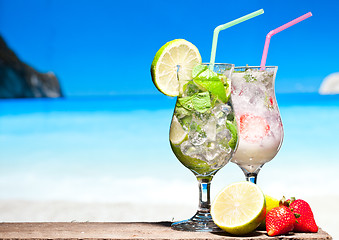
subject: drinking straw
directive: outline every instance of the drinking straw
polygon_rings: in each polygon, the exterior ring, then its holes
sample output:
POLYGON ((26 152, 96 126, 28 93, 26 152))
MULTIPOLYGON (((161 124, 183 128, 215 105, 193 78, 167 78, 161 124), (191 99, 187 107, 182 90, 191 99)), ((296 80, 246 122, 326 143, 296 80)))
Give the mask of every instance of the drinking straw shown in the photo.
POLYGON ((214 29, 212 44, 211 56, 210 61, 210 69, 214 69, 213 68, 215 62, 215 58, 217 45, 218 35, 220 31, 226 29, 235 25, 242 22, 257 16, 263 14, 265 10, 261 9, 244 16, 229 22, 218 26, 214 29))
POLYGON ((261 70, 264 70, 266 62, 268 50, 271 37, 277 33, 278 33, 308 18, 312 16, 312 14, 313 13, 309 12, 305 14, 283 25, 269 32, 266 37, 263 54, 262 57, 260 67, 261 65, 261 70))

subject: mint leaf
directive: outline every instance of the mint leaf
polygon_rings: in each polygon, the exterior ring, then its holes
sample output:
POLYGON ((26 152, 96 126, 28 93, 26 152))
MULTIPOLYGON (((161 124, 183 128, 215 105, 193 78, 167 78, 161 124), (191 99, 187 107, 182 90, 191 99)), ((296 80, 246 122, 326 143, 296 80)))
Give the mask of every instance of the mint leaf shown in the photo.
POLYGON ((206 111, 211 108, 210 96, 208 92, 201 92, 203 93, 199 93, 192 96, 193 97, 192 100, 194 107, 195 110, 202 113, 206 111))
POLYGON ((190 96, 186 97, 178 98, 178 103, 184 108, 190 111, 194 109, 192 99, 193 96, 190 96))
POLYGON ((245 81, 248 82, 254 82, 258 80, 254 77, 254 75, 253 77, 251 73, 246 73, 244 76, 245 81))
POLYGON ((227 101, 226 92, 221 76, 218 74, 207 68, 202 72, 197 76, 197 77, 193 79, 193 82, 198 86, 205 91, 207 91, 211 94, 212 98, 213 106, 217 100, 219 100, 224 103, 228 102, 227 101))
POLYGON ((211 108, 211 105, 209 92, 204 92, 200 93, 197 93, 192 96, 180 98, 178 99, 178 103, 184 108, 190 111, 194 110, 202 113, 206 111, 211 108))

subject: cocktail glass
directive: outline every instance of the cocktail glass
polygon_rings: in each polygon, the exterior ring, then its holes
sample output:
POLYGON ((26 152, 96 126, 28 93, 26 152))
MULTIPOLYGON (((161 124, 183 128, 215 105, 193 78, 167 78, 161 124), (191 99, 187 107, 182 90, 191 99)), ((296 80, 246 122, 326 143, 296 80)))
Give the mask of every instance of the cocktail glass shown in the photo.
POLYGON ((239 140, 237 150, 232 159, 232 162, 236 163, 242 170, 246 176, 246 180, 256 183, 257 179, 257 175, 264 164, 268 162, 274 158, 280 149, 283 139, 283 127, 275 95, 274 87, 277 68, 276 66, 268 66, 264 68, 251 66, 244 67, 235 67, 232 77, 232 99, 238 125, 239 135, 239 140))
POLYGON ((227 164, 232 157, 237 143, 237 127, 230 95, 231 87, 230 76, 234 68, 234 64, 214 64, 214 72, 217 73, 217 82, 203 82, 204 88, 193 80, 184 83, 182 96, 178 96, 171 124, 170 133, 170 142, 172 150, 180 162, 186 167, 193 172, 199 183, 199 206, 195 215, 191 219, 173 223, 172 228, 176 230, 189 231, 205 231, 210 232, 221 231, 214 223, 211 217, 210 210, 210 186, 213 176, 223 167, 227 164), (220 96, 220 91, 217 91, 217 83, 221 85, 221 90, 225 89, 222 96, 220 96), (219 95, 224 101, 220 101, 215 95, 219 95), (222 82, 220 84, 219 78, 222 82))

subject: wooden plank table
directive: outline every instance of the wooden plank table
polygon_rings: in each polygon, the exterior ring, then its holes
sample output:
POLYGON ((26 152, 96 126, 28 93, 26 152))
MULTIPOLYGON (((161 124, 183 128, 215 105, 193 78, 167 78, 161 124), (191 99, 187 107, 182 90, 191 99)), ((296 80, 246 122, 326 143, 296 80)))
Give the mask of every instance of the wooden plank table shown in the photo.
POLYGON ((74 240, 83 239, 97 240, 124 239, 166 239, 170 240, 175 239, 182 239, 199 240, 206 239, 247 240, 254 239, 258 240, 265 239, 293 239, 297 240, 302 239, 333 239, 330 235, 321 229, 316 233, 296 233, 288 235, 283 235, 269 238, 265 231, 257 231, 247 236, 241 237, 237 237, 224 233, 187 232, 177 231, 170 229, 170 222, 83 222, 45 222, 43 223, 0 223, 0 239, 7 240, 55 240, 70 239, 74 240))

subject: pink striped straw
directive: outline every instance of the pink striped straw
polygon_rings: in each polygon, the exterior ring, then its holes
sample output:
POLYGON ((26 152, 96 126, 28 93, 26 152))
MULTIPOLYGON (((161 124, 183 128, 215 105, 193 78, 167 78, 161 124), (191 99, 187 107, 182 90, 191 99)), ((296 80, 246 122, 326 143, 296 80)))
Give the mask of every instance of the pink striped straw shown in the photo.
POLYGON ((277 33, 278 33, 308 18, 312 16, 312 14, 313 13, 309 12, 305 14, 283 25, 269 32, 266 37, 263 54, 262 57, 260 67, 261 65, 261 70, 264 70, 266 62, 268 50, 271 37, 277 33))

